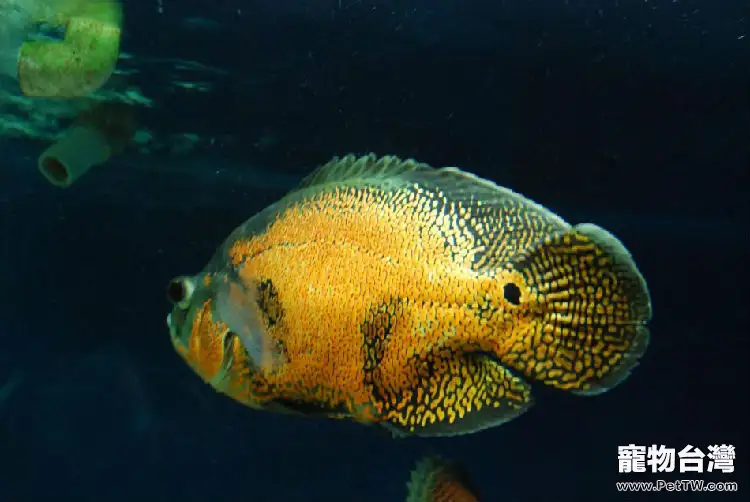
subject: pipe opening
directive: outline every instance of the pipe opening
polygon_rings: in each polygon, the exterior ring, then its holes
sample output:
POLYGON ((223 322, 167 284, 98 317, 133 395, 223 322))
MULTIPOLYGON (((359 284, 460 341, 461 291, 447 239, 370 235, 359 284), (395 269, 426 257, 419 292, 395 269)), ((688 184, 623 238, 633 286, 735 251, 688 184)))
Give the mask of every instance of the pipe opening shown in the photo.
POLYGON ((42 166, 46 173, 53 179, 61 183, 66 183, 69 179, 69 174, 67 169, 64 164, 54 157, 47 157, 42 161, 42 166))

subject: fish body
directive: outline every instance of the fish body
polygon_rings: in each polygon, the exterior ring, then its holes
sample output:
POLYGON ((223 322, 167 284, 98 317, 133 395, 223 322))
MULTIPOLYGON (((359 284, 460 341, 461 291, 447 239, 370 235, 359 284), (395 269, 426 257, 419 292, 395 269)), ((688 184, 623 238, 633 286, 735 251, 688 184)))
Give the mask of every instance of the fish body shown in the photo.
POLYGON ((592 224, 572 226, 547 209, 514 192, 456 168, 434 168, 413 160, 385 157, 348 155, 321 166, 284 198, 260 212, 233 231, 201 273, 174 279, 167 294, 175 305, 168 319, 173 345, 195 372, 219 391, 252 408, 344 419, 383 426, 396 435, 446 436, 474 432, 506 422, 526 411, 533 402, 531 381, 587 396, 605 391, 624 380, 648 346, 651 305, 646 283, 624 245, 611 234, 592 224))

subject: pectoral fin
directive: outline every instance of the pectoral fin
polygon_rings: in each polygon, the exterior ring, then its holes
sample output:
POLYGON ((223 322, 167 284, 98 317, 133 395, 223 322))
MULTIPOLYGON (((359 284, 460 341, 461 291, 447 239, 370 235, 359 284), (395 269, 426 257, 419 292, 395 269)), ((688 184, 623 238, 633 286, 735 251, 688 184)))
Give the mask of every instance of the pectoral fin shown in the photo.
POLYGON ((239 282, 228 279, 219 282, 216 293, 216 319, 226 324, 227 328, 238 336, 246 350, 251 361, 257 370, 266 374, 274 372, 285 362, 285 358, 277 340, 272 336, 262 314, 258 301, 258 288, 248 287, 239 282))

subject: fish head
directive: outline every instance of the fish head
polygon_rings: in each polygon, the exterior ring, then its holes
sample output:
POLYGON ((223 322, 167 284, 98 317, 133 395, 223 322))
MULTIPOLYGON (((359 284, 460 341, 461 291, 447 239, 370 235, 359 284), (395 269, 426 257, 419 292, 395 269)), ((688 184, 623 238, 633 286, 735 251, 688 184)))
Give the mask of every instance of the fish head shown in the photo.
POLYGON ((196 276, 180 276, 171 280, 167 288, 167 298, 172 304, 172 310, 167 317, 167 325, 169 329, 171 341, 175 349, 183 359, 204 381, 211 383, 220 373, 225 362, 225 350, 231 342, 228 326, 213 318, 213 293, 211 285, 207 278, 196 276))
POLYGON ((269 333, 257 294, 262 288, 252 282, 241 281, 235 274, 227 272, 200 274, 196 276, 180 276, 173 279, 167 287, 167 298, 172 304, 172 310, 166 319, 173 347, 195 373, 217 390, 253 407, 253 396, 249 388, 252 380, 257 381, 284 362, 282 356, 269 333))
POLYGON ((172 305, 172 311, 168 314, 167 319, 171 342, 179 355, 200 378, 218 391, 248 405, 253 405, 253 399, 249 389, 249 384, 252 373, 247 354, 239 339, 226 322, 218 318, 216 306, 218 293, 215 276, 207 273, 195 276, 180 276, 173 279, 167 287, 167 296, 172 305))

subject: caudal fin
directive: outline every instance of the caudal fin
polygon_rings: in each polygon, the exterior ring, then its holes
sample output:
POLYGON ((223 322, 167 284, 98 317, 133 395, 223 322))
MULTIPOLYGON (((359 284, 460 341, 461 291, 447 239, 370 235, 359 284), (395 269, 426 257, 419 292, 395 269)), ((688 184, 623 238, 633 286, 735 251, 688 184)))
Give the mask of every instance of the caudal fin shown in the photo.
POLYGON ((620 241, 604 229, 592 224, 581 224, 566 232, 548 237, 520 254, 513 262, 513 266, 523 276, 529 291, 530 329, 519 332, 508 353, 502 356, 503 362, 530 377, 558 388, 585 395, 597 394, 609 390, 624 380, 646 350, 649 342, 649 332, 646 324, 652 317, 651 301, 646 283, 629 253, 620 241))
POLYGON ((406 502, 478 502, 479 498, 466 472, 457 464, 438 457, 429 456, 421 460, 413 471, 407 487, 408 491, 406 502))

